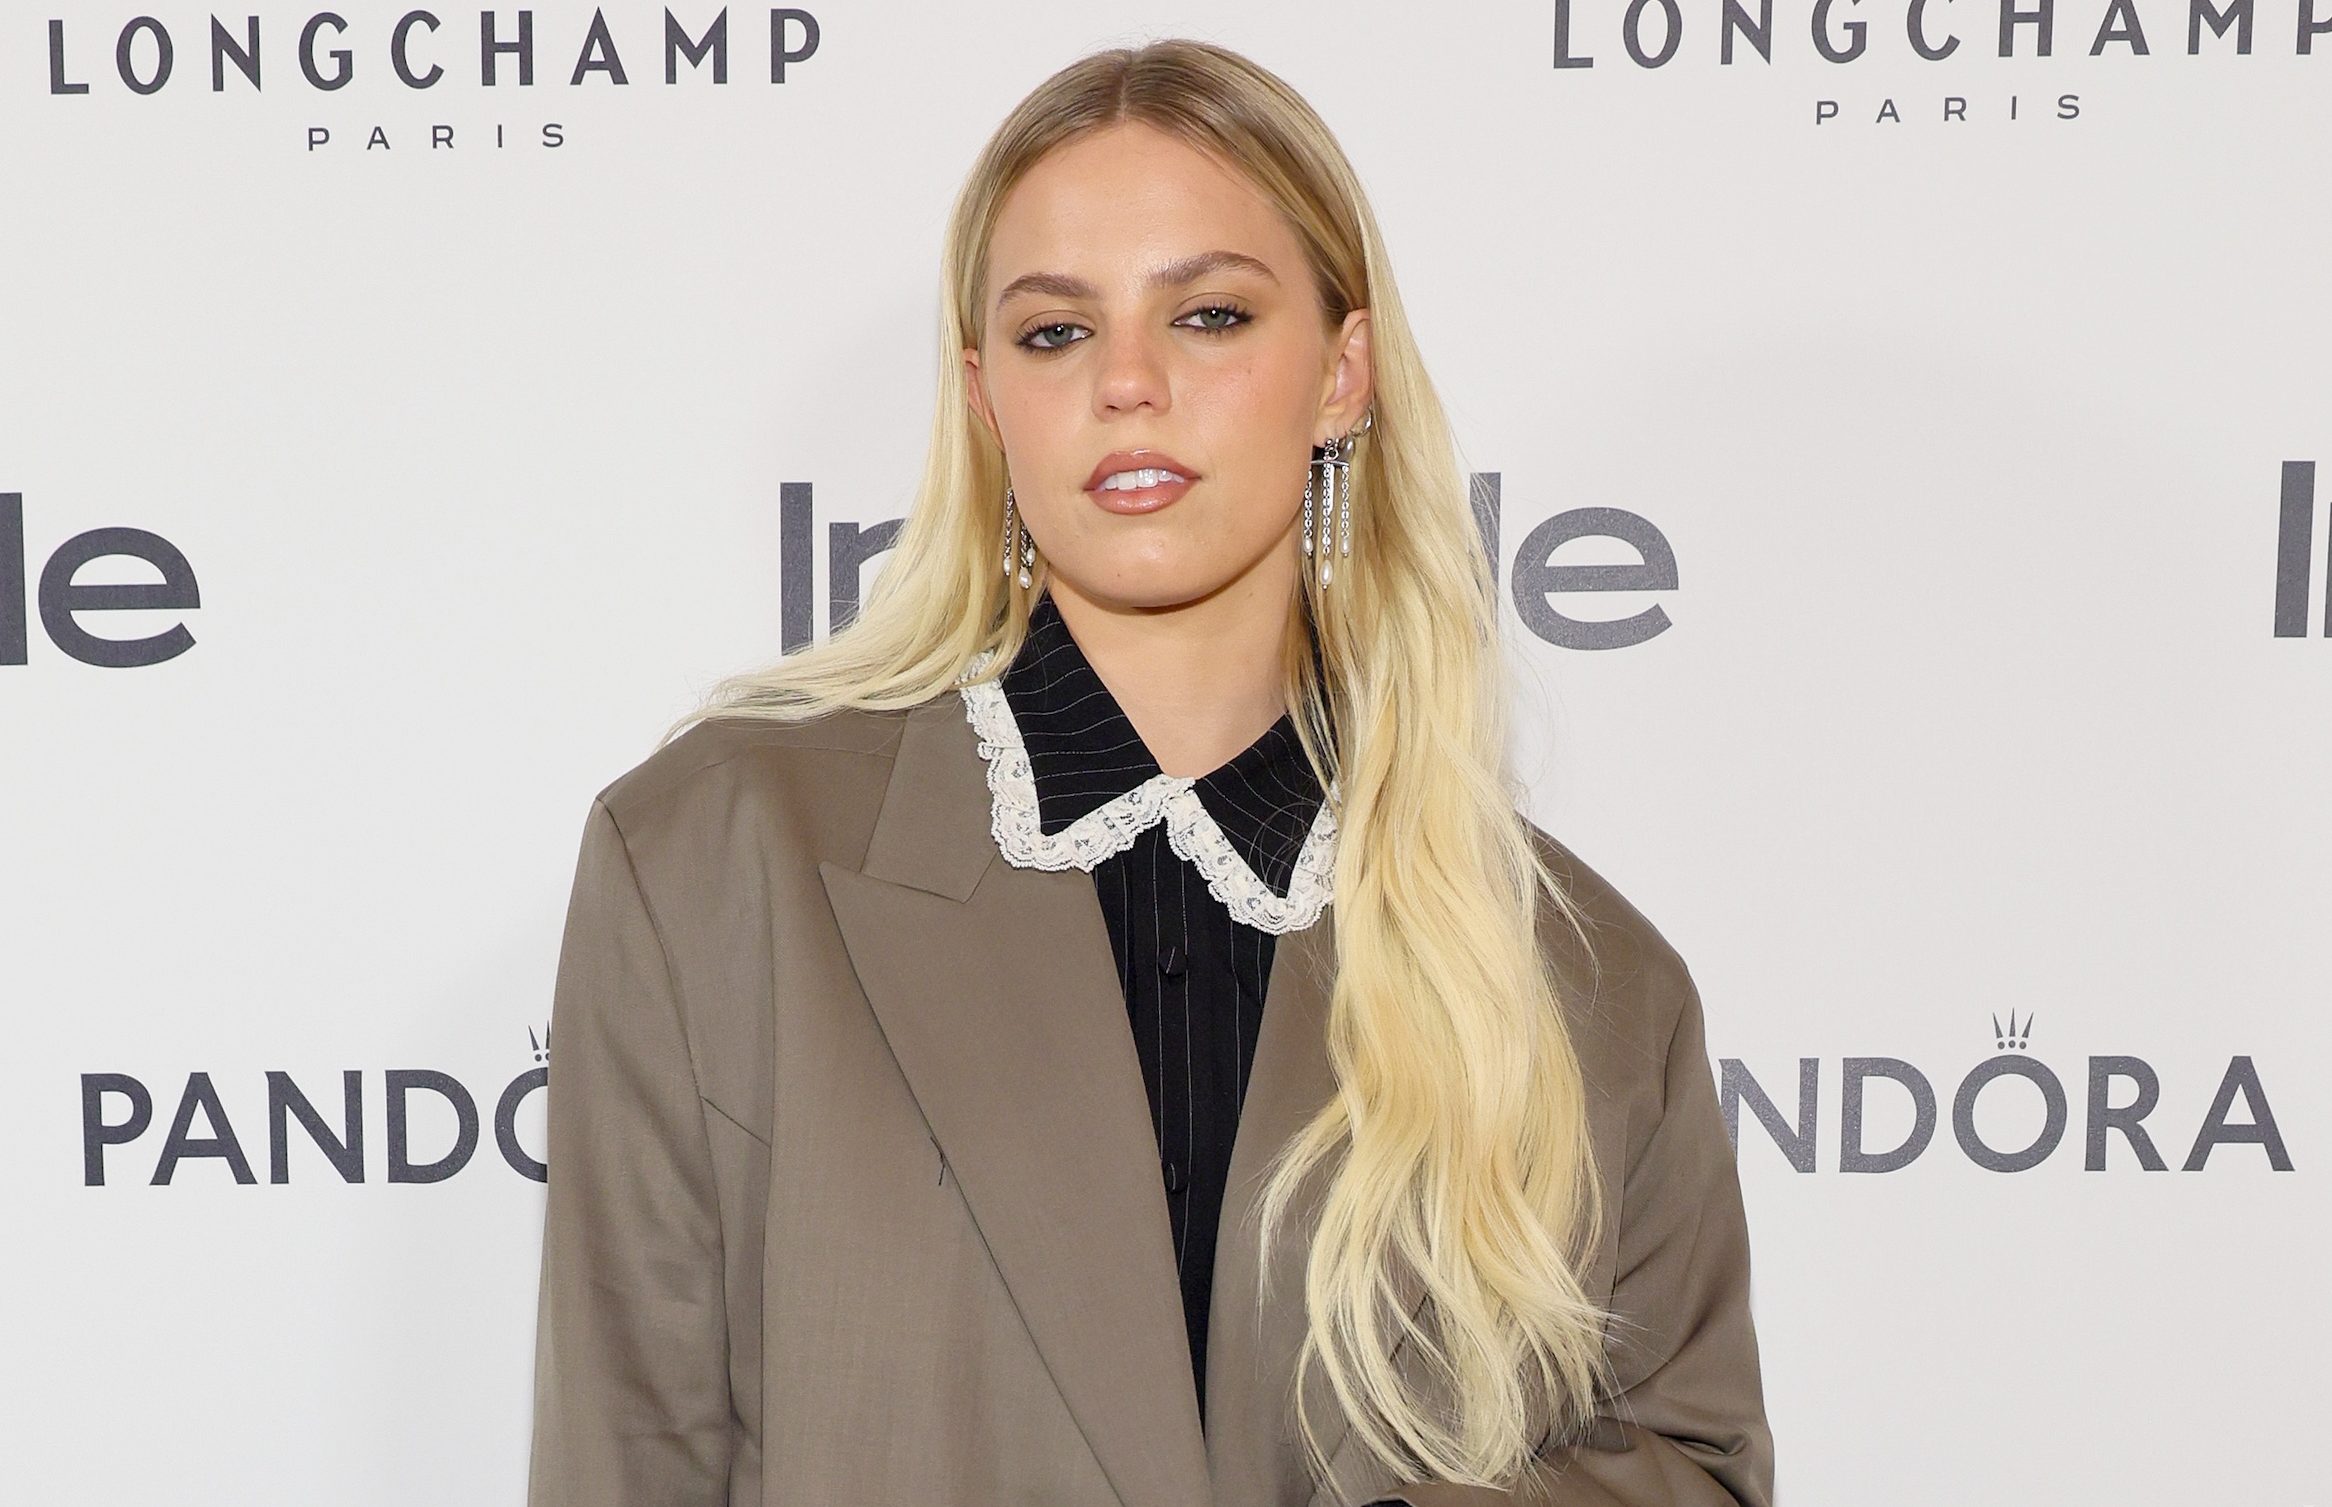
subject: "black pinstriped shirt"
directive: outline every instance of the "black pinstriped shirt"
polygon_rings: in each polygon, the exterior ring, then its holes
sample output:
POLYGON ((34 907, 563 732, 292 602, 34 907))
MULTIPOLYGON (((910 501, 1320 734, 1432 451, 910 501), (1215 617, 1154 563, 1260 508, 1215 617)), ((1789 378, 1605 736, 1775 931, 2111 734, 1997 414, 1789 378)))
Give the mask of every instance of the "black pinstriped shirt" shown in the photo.
MULTIPOLYGON (((1193 866, 1172 852, 1162 820, 1092 871, 1112 942, 1157 1136, 1202 1418, 1206 1337, 1217 1226, 1240 1109, 1253 1057, 1277 938, 1233 919, 1193 866)), ((1048 594, 1032 608, 1030 636, 1000 680, 1031 763, 1043 831, 1050 835, 1162 772, 1133 726, 1077 645, 1048 594)), ((1240 856, 1274 893, 1286 893, 1297 857, 1324 796, 1302 754, 1292 717, 1286 714, 1242 753, 1196 782, 1195 793, 1240 856)))

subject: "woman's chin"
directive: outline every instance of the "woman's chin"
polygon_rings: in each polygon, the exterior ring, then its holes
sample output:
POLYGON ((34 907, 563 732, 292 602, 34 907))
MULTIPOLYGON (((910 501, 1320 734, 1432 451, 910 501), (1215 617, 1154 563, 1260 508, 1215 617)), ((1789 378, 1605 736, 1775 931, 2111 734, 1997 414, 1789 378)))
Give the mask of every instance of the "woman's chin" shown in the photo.
POLYGON ((1168 611, 1205 601, 1232 584, 1234 577, 1225 575, 1214 561, 1211 568, 1186 562, 1141 562, 1118 564, 1091 576, 1070 576, 1055 569, 1049 581, 1061 595, 1078 597, 1106 610, 1118 612, 1151 612, 1168 611))

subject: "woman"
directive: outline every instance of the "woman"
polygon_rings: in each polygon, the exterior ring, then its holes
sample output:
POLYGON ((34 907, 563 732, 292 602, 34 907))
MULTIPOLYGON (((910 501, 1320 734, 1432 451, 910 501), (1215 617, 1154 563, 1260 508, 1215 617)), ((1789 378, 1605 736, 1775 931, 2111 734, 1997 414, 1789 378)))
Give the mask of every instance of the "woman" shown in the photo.
POLYGON ((957 203, 945 246, 942 385, 922 493, 862 615, 819 647, 723 685, 590 808, 559 970, 531 1502, 551 1504, 1497 1504, 1767 1504, 1772 1489, 1740 1198, 1686 967, 1626 900, 1517 813, 1507 771, 1493 589, 1452 447, 1358 183, 1323 124, 1282 81, 1222 48, 1176 40, 1086 57, 1036 89, 988 143, 957 203))

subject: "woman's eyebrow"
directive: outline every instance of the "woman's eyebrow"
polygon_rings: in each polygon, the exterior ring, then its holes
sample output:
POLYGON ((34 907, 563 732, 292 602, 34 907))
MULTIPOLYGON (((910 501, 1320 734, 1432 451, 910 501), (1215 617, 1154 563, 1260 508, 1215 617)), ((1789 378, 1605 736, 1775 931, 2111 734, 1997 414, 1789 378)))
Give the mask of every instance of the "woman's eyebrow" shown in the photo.
MULTIPOLYGON (((1276 284, 1276 276, 1264 262, 1252 256, 1235 251, 1219 249, 1197 253, 1171 261, 1155 269, 1147 279, 1147 286, 1154 290, 1183 285, 1215 272, 1226 270, 1248 270, 1276 284)), ((1042 293, 1065 298, 1097 298, 1100 291, 1084 279, 1063 273, 1033 272, 1015 279, 1001 291, 995 303, 999 306, 1021 293, 1042 293)))

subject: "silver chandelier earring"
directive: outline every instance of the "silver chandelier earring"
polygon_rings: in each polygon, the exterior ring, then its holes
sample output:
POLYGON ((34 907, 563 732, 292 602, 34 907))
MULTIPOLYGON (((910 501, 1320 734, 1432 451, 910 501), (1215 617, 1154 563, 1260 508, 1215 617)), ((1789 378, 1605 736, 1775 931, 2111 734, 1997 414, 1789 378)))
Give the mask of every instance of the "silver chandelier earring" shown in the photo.
POLYGON ((1302 553, 1318 561, 1317 585, 1327 587, 1333 579, 1333 559, 1339 556, 1348 559, 1351 553, 1350 478, 1349 467, 1355 436, 1373 427, 1373 404, 1357 427, 1319 447, 1307 474, 1303 513, 1302 553), (1319 526, 1315 529, 1315 499, 1319 526))
POLYGON ((1005 504, 1002 563, 1004 575, 1009 579, 1014 578, 1014 556, 1019 555, 1017 585, 1025 589, 1031 585, 1035 554, 1033 540, 1017 513, 1013 490, 1008 486, 1005 504))

